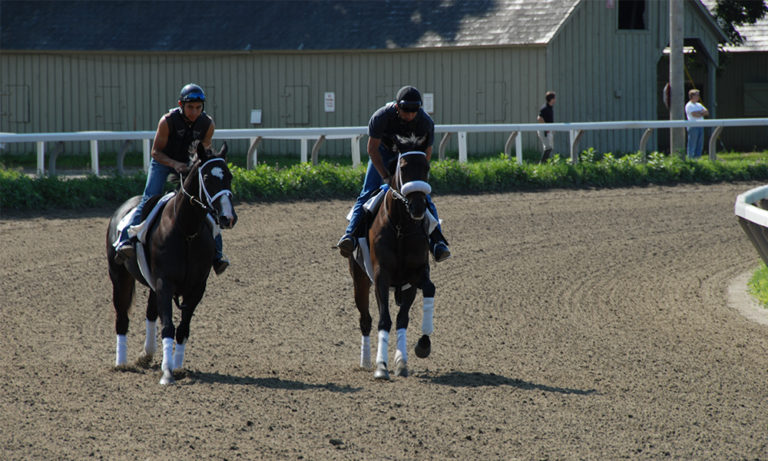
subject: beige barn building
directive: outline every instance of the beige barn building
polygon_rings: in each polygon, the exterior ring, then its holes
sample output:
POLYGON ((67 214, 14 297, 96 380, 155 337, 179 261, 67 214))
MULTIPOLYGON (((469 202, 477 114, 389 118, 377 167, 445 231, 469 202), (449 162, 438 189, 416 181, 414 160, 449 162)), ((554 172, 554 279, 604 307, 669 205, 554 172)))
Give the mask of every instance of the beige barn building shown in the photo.
MULTIPOLYGON (((73 1, 3 0, 0 4, 0 131, 21 133, 96 130, 154 130, 161 114, 176 103, 179 88, 190 81, 203 85, 209 98, 206 108, 219 128, 364 126, 373 110, 390 100, 402 84, 412 84, 431 96, 431 112, 437 124, 533 123, 547 89, 558 92, 555 120, 565 122, 658 119, 665 49, 668 42, 668 2, 663 0, 547 0, 230 1, 191 2, 171 1, 73 1), (253 110, 261 110, 261 124, 252 125, 250 116, 253 110), (330 94, 333 108, 325 107, 330 94)), ((712 100, 720 80, 718 45, 726 39, 701 0, 685 0, 685 43, 695 48, 706 99, 712 100)), ((641 130, 586 133, 580 146, 606 151, 633 151, 637 146, 641 130)), ((500 153, 507 135, 473 134, 467 139, 470 153, 500 153)), ((298 144, 290 141, 265 141, 261 150, 272 153, 297 153, 298 144)), ((321 152, 349 154, 348 141, 328 141, 321 152)), ((523 138, 525 148, 537 149, 535 135, 527 133, 523 138)), ((556 150, 567 152, 565 136, 560 136, 556 150)), ((653 136, 648 147, 656 148, 662 135, 653 136)), ((234 144, 236 151, 246 151, 245 140, 234 144)), ((32 145, 5 147, 33 151, 32 145)), ((86 144, 67 148, 87 152, 86 144)))

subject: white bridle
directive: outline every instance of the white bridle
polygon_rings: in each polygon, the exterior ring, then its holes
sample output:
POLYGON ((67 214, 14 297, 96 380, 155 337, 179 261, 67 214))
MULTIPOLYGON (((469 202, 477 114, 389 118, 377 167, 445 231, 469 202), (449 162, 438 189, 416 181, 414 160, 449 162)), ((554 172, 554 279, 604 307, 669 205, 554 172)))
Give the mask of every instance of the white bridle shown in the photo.
MULTIPOLYGON (((431 192, 431 186, 427 182, 420 180, 415 180, 402 184, 399 192, 404 196, 414 192, 422 192, 428 196, 431 192)), ((395 175, 398 181, 401 181, 400 159, 408 155, 423 155, 426 159, 426 153, 419 151, 410 151, 400 154, 398 160, 395 175)))

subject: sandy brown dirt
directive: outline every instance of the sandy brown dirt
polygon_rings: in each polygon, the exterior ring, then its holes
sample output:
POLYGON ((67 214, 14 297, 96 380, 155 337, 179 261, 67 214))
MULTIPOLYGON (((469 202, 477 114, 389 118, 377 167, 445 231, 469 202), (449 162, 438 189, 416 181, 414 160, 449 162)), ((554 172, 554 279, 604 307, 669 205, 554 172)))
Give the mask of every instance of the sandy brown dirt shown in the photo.
MULTIPOLYGON (((432 269, 438 290, 432 356, 419 360, 411 350, 420 333, 420 302, 412 312, 409 340, 411 377, 375 383, 370 370, 358 370, 360 334, 346 263, 331 248, 342 231, 349 201, 239 205, 239 225, 225 235, 225 249, 234 264, 221 278, 213 276, 193 321, 184 374, 172 388, 159 386, 159 355, 150 369, 114 370, 114 320, 103 245, 109 211, 0 216, 0 460, 104 459, 649 459, 768 459, 768 327, 750 321, 727 305, 727 287, 733 278, 755 267, 760 260, 732 214, 735 196, 756 184, 728 184, 435 197, 455 256, 432 269)), ((128 338, 129 358, 137 358, 143 341, 146 288, 138 288, 128 338)))

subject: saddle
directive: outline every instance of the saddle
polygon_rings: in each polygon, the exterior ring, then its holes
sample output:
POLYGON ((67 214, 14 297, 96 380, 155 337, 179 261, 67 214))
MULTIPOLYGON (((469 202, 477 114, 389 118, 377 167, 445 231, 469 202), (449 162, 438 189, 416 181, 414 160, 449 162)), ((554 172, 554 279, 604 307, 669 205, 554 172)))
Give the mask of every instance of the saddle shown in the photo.
MULTIPOLYGON (((354 261, 365 271, 372 283, 373 281, 373 270, 367 236, 371 226, 385 196, 390 187, 384 183, 377 192, 366 201, 363 207, 364 210, 362 218, 355 235, 358 244, 353 252, 354 261)), ((432 213, 427 209, 423 224, 427 235, 431 235, 439 223, 432 213)), ((354 206, 346 216, 346 220, 351 220, 354 206)))
MULTIPOLYGON (((136 248, 136 252, 137 264, 142 275, 147 283, 154 292, 155 286, 146 256, 145 247, 149 231, 169 200, 177 194, 174 190, 163 195, 158 195, 150 197, 145 204, 142 210, 142 220, 139 224, 131 226, 127 230, 129 237, 137 239, 136 248)), ((118 224, 117 231, 118 238, 123 229, 131 222, 136 211, 136 208, 134 208, 122 218, 118 224)), ((206 217, 214 238, 222 232, 211 215, 207 213, 206 217)))

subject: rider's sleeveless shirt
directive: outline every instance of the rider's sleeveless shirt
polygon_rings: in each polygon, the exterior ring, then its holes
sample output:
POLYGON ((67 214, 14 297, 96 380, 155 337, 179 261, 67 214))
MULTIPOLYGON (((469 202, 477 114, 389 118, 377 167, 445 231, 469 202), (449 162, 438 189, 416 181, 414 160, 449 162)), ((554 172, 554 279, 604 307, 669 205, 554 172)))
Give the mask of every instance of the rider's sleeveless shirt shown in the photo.
POLYGON ((203 111, 193 124, 183 117, 181 108, 178 107, 171 110, 164 117, 169 129, 169 133, 167 143, 162 151, 172 159, 182 162, 187 163, 191 153, 194 153, 198 143, 204 138, 212 123, 212 119, 203 111))

